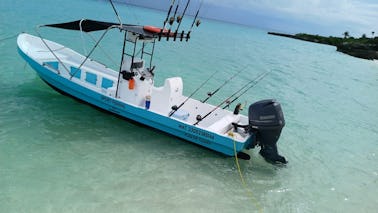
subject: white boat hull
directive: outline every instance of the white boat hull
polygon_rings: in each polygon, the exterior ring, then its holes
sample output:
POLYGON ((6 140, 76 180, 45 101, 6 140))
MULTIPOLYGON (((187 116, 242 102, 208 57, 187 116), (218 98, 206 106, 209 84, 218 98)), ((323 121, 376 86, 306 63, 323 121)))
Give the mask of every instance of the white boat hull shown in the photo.
MULTIPOLYGON (((70 63, 69 58, 63 54, 62 60, 58 61, 52 53, 47 50, 46 43, 54 49, 65 48, 63 52, 78 55, 82 58, 85 58, 72 50, 45 39, 43 43, 41 38, 26 34, 20 34, 17 41, 19 53, 26 61, 37 73, 41 79, 54 88, 59 91, 90 104, 123 117, 143 124, 197 144, 224 154, 228 156, 232 156, 250 146, 253 137, 250 135, 228 134, 233 131, 230 122, 223 126, 224 119, 211 120, 206 123, 204 121, 204 126, 198 125, 193 125, 192 120, 187 120, 179 119, 165 115, 157 110, 147 109, 143 106, 129 103, 123 99, 115 97, 113 88, 117 82, 115 80, 115 75, 107 69, 103 74, 96 75, 96 81, 90 85, 89 71, 94 72, 90 66, 85 66, 80 70, 81 75, 85 75, 86 83, 82 83, 83 76, 79 79, 65 75, 62 66, 71 67, 71 71, 75 71, 72 67, 77 66, 77 62, 70 63), (114 85, 104 85, 105 80, 106 79, 114 85)), ((58 50, 54 52, 57 55, 61 54, 58 50)), ((188 105, 196 103, 194 99, 188 105)), ((208 105, 204 107, 210 108, 215 106, 208 105)), ((243 121, 248 120, 243 116, 243 121)), ((184 99, 181 96, 180 100, 184 99)))

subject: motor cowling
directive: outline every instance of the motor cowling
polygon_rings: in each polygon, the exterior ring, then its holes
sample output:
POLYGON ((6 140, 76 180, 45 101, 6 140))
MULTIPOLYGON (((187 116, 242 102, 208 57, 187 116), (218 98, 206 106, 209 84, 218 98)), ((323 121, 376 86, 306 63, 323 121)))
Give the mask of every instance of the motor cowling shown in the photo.
POLYGON ((285 123, 284 117, 280 103, 273 99, 259 101, 250 105, 248 117, 249 117, 249 131, 256 136, 256 141, 254 145, 260 145, 261 147, 260 153, 268 162, 275 163, 279 162, 285 164, 287 163, 286 159, 282 156, 278 154, 277 145, 278 140, 285 123))

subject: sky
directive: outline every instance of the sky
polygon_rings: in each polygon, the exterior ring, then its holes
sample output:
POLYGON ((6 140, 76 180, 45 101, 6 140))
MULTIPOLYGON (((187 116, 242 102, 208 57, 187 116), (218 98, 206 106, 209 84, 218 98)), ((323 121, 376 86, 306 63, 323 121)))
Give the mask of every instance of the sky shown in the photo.
MULTIPOLYGON (((204 2, 199 16, 262 28, 267 30, 288 33, 307 33, 323 35, 342 36, 347 30, 351 36, 358 37, 365 33, 369 38, 374 30, 378 37, 378 0, 203 0, 204 2)), ((127 3, 138 4, 144 6, 148 6, 159 9, 168 9, 171 0, 119 0, 127 3)), ((191 0, 191 6, 195 8, 199 6, 201 0, 191 0)), ((181 0, 182 9, 187 0, 181 0)), ((191 11, 196 11, 192 7, 191 11)))

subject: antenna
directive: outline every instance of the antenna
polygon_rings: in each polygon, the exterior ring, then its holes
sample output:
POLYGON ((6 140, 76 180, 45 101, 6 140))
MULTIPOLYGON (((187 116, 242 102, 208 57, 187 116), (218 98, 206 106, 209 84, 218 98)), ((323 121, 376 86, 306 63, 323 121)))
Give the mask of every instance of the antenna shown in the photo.
POLYGON ((120 17, 112 1, 113 0, 109 0, 115 13, 117 17, 121 27, 122 27, 122 22, 120 17))

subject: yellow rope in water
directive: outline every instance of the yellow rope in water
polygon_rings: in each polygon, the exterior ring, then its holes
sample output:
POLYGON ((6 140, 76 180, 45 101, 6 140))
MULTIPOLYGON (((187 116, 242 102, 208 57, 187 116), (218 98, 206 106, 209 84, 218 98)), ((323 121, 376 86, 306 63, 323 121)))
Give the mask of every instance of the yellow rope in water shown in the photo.
POLYGON ((262 213, 263 211, 263 210, 260 204, 253 194, 249 187, 248 186, 242 174, 240 166, 237 155, 236 148, 236 142, 234 138, 234 133, 231 131, 227 134, 232 137, 233 140, 234 150, 235 161, 237 166, 238 171, 243 187, 245 188, 248 195, 251 199, 255 206, 257 207, 258 211, 262 213))

